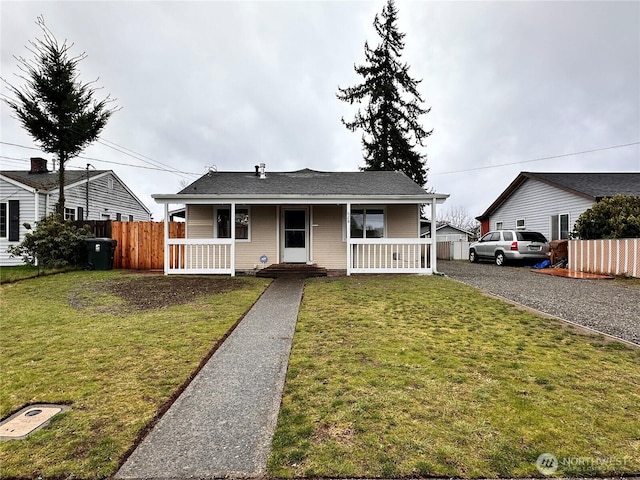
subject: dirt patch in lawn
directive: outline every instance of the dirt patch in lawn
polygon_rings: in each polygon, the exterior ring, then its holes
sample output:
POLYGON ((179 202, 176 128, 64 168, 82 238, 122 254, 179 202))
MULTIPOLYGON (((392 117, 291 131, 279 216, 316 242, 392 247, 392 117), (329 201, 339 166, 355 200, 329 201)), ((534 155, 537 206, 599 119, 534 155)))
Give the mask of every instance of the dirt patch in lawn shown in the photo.
POLYGON ((146 310, 162 308, 188 303, 201 296, 225 293, 242 287, 244 280, 227 278, 200 276, 185 276, 143 275, 139 276, 131 276, 111 282, 108 286, 108 291, 125 301, 127 305, 138 310, 146 310))
POLYGON ((76 309, 91 309, 103 313, 109 313, 118 314, 161 309, 193 302, 196 298, 221 294, 241 288, 246 284, 246 279, 237 278, 204 276, 167 276, 159 274, 129 274, 118 277, 82 286, 70 293, 69 304, 76 309))

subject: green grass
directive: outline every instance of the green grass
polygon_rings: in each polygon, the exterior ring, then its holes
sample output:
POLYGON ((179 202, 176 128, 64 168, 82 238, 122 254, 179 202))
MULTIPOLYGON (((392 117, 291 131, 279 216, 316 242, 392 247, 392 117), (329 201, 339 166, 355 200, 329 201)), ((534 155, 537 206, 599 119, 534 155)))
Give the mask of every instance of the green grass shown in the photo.
POLYGON ((34 278, 38 276, 48 275, 63 272, 71 269, 46 269, 28 265, 21 265, 19 266, 0 267, 0 282, 1 284, 13 282, 26 279, 34 278))
POLYGON ((308 281, 298 321, 281 410, 269 460, 269 475, 281 477, 398 477, 402 476, 491 477, 541 477, 534 464, 541 453, 553 453, 561 463, 557 473, 569 476, 615 475, 640 471, 640 350, 573 332, 556 321, 536 316, 449 279, 436 277, 380 276, 308 281))
MULTIPOLYGON (((0 287, 2 307, 0 370, 0 414, 3 418, 24 405, 36 402, 68 403, 72 407, 69 411, 55 417, 49 427, 33 433, 25 439, 0 443, 0 477, 104 478, 114 473, 120 459, 133 444, 138 434, 153 418, 162 406, 191 375, 216 342, 262 293, 268 282, 256 278, 226 279, 230 288, 226 292, 206 295, 195 295, 190 290, 181 293, 189 302, 175 307, 167 304, 160 308, 138 308, 112 292, 113 284, 148 281, 150 276, 125 274, 118 271, 101 272, 75 272, 12 283, 0 287)), ((152 301, 159 293, 152 288, 146 294, 152 301)), ((164 283, 174 281, 175 277, 160 277, 164 283)))

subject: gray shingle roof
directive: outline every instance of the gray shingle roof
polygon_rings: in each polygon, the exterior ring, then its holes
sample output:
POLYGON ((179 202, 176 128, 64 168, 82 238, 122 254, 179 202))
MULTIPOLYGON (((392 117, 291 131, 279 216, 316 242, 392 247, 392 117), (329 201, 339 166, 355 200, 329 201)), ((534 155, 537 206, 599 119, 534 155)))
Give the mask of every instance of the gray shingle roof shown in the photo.
POLYGON ((345 172, 324 172, 305 169, 292 172, 266 172, 266 178, 262 179, 253 172, 218 172, 205 175, 178 193, 180 194, 253 195, 403 195, 423 195, 426 191, 401 172, 385 171, 345 172))
POLYGON ((481 215, 475 218, 482 221, 496 210, 528 179, 539 181, 555 187, 589 199, 595 202, 603 198, 619 194, 640 196, 640 172, 591 173, 573 173, 521 172, 516 178, 481 215))
MULTIPOLYGON (((38 190, 51 190, 59 186, 59 172, 36 173, 36 174, 25 171, 0 171, 0 174, 25 185, 38 190)), ((79 181, 86 180, 87 170, 69 170, 65 169, 65 186, 73 184, 79 181)), ((108 170, 90 170, 89 173, 90 178, 108 172, 108 170)))
POLYGON ((602 198, 619 194, 628 195, 640 195, 640 172, 622 173, 539 173, 523 172, 524 175, 548 183, 591 197, 595 200, 602 198))

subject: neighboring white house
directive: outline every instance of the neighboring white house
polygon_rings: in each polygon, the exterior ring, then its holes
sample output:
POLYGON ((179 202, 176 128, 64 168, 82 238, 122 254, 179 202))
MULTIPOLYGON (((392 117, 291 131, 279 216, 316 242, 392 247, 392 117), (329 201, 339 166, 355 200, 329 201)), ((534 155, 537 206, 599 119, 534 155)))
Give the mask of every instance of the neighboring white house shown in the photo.
POLYGON ((498 197, 484 213, 475 218, 481 222, 481 236, 491 230, 508 229, 523 229, 541 232, 548 240, 568 239, 579 216, 601 199, 619 194, 640 196, 640 172, 622 173, 543 173, 521 172, 517 177, 498 197))
MULTIPOLYGON (((436 234, 436 238, 437 242, 447 242, 456 241, 467 242, 472 240, 474 236, 473 232, 468 231, 454 226, 446 222, 441 223, 437 221, 436 234)), ((426 219, 421 219, 421 232, 420 236, 424 238, 429 238, 431 233, 431 221, 426 219)))
MULTIPOLYGON (((30 171, 0 171, 0 265, 5 266, 22 264, 21 258, 11 258, 6 249, 21 242, 28 230, 22 224, 27 223, 35 228, 35 222, 54 211, 58 198, 59 179, 58 172, 50 172, 47 168, 47 160, 40 158, 32 158, 30 171)), ((98 220, 149 221, 152 213, 119 178, 112 170, 67 170, 65 172, 65 218, 73 220, 98 220)))

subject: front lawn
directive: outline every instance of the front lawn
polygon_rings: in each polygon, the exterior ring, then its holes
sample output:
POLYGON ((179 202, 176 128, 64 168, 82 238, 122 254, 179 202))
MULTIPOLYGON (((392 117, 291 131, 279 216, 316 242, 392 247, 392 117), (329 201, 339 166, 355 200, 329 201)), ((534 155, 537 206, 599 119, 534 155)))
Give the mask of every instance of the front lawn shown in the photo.
POLYGON ((269 461, 269 475, 285 477, 398 477, 402 476, 491 477, 541 477, 534 463, 542 453, 554 454, 560 464, 556 473, 568 476, 617 475, 640 471, 640 351, 599 337, 579 335, 554 320, 540 317, 482 294, 474 288, 440 277, 378 276, 308 281, 295 336, 280 415, 269 461))
POLYGON ((26 404, 45 402, 70 404, 71 410, 53 418, 51 426, 31 434, 26 439, 0 442, 0 476, 28 478, 104 478, 114 473, 120 459, 134 443, 138 434, 189 378, 216 343, 256 300, 268 284, 266 280, 251 278, 196 277, 129 274, 118 271, 74 272, 22 281, 1 286, 0 416, 4 418, 26 404))
POLYGON ((47 269, 40 267, 28 265, 20 265, 18 266, 9 266, 0 268, 0 284, 2 284, 32 278, 43 275, 48 275, 62 272, 70 270, 69 268, 47 268, 47 269))

